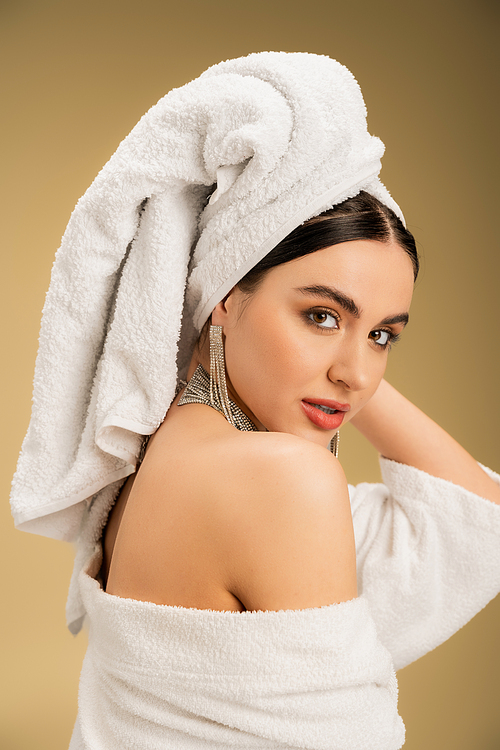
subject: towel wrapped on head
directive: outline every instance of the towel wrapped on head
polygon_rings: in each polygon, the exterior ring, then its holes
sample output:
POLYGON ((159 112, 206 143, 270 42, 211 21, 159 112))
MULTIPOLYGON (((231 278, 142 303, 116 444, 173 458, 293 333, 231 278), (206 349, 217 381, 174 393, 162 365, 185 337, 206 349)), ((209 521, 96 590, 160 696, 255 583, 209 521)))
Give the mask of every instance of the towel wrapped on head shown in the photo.
POLYGON ((192 82, 169 93, 145 114, 78 202, 57 253, 43 315, 35 377, 32 417, 14 478, 11 503, 18 528, 60 539, 75 540, 90 500, 113 482, 115 487, 134 470, 144 436, 156 431, 172 401, 179 375, 184 375, 195 337, 213 308, 248 271, 297 225, 364 189, 402 215, 378 177, 384 144, 367 132, 364 102, 356 80, 346 68, 328 57, 302 53, 268 52, 220 63, 192 82))

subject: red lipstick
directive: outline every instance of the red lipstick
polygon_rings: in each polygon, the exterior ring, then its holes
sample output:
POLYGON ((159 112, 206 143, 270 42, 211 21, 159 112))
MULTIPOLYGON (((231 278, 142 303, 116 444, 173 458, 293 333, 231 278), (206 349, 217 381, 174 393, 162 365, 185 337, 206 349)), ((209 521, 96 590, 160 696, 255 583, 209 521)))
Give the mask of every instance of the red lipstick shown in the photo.
POLYGON ((338 402, 328 399, 314 400, 316 399, 302 399, 301 404, 304 412, 313 424, 325 430, 336 430, 342 423, 345 413, 350 410, 350 405, 338 402), (324 407, 328 412, 321 409, 320 407, 324 407))

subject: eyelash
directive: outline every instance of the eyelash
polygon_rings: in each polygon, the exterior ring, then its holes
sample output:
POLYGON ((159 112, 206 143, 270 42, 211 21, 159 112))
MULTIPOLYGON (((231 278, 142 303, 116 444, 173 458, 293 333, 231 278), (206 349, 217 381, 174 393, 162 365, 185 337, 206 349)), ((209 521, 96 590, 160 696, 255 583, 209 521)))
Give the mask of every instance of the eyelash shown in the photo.
MULTIPOLYGON (((323 331, 336 330, 333 328, 325 327, 317 323, 310 317, 314 314, 321 313, 334 318, 339 323, 341 318, 331 310, 326 308, 312 308, 304 312, 304 317, 307 323, 317 329, 323 331)), ((373 330, 371 333, 379 333, 384 332, 388 334, 389 338, 385 344, 380 344, 376 341, 374 341, 375 345, 381 349, 389 349, 400 340, 400 334, 395 333, 389 329, 382 328, 373 330)))

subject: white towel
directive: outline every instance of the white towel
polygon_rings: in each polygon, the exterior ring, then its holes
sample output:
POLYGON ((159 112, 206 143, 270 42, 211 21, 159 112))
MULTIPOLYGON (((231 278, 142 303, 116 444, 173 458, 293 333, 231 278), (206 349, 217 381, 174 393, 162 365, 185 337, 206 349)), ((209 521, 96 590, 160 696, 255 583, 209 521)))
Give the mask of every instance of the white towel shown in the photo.
POLYGON ((80 679, 79 710, 70 750, 133 749, 163 750, 167 748, 194 750, 306 748, 310 750, 399 750, 404 741, 404 725, 397 712, 397 684, 389 653, 380 642, 366 602, 361 598, 316 609, 269 612, 224 612, 159 605, 107 595, 94 578, 100 566, 101 554, 99 548, 86 570, 79 575, 82 593, 90 620, 89 645, 80 679))
POLYGON ((181 89, 173 90, 146 114, 120 146, 75 208, 56 257, 43 315, 35 375, 32 417, 14 479, 10 505, 18 528, 68 541, 77 538, 84 509, 94 495, 111 484, 115 487, 134 470, 143 438, 158 428, 173 398, 179 369, 184 372, 194 336, 214 307, 245 273, 301 222, 364 189, 402 215, 378 178, 384 145, 367 131, 365 106, 357 83, 346 68, 327 57, 301 53, 268 52, 220 63, 181 89))

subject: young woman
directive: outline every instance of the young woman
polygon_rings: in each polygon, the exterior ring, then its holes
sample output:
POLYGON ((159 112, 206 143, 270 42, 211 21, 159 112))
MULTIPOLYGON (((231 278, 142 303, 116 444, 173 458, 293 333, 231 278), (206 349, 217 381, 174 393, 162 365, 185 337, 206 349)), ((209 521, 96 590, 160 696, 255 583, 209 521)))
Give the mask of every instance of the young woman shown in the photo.
POLYGON ((283 748, 396 750, 405 742, 394 671, 443 642, 489 601, 499 589, 500 478, 476 463, 454 440, 383 379, 389 351, 407 325, 419 256, 398 208, 378 179, 382 144, 368 134, 360 91, 348 71, 330 59, 300 54, 264 53, 220 64, 184 88, 170 93, 141 120, 74 211, 55 267, 42 329, 33 418, 14 485, 13 506, 17 522, 29 530, 79 541, 68 609, 69 626, 77 633, 85 614, 90 622, 89 647, 82 672, 78 714, 71 750, 107 748, 283 748), (338 457, 339 429, 350 420, 380 451, 384 484, 348 488, 338 457), (30 493, 43 461, 47 468, 37 495, 30 493))
MULTIPOLYGON (((228 397, 250 420, 252 432, 237 431, 221 411, 201 402, 179 405, 181 391, 149 444, 142 470, 128 479, 113 510, 105 534, 104 580, 109 594, 156 603, 215 610, 272 610, 317 607, 351 599, 357 595, 355 549, 347 484, 338 460, 325 450, 341 425, 351 420, 383 456, 450 481, 500 504, 500 488, 460 445, 383 380, 388 354, 407 324, 418 262, 414 240, 395 214, 364 192, 295 230, 239 282, 211 313, 211 325, 222 327, 228 397)), ((205 372, 209 399, 210 345, 206 327, 191 360, 188 378, 201 366, 205 372)))

